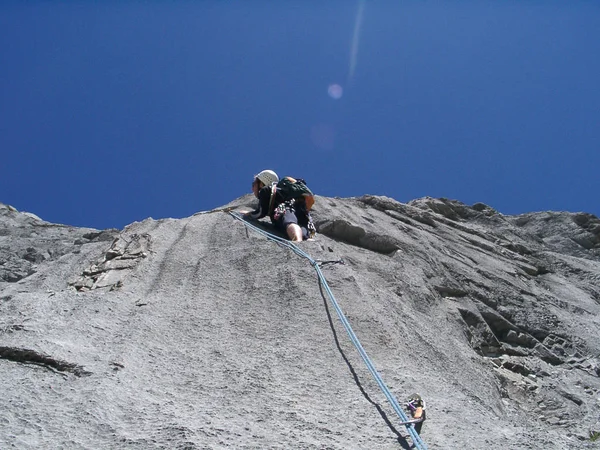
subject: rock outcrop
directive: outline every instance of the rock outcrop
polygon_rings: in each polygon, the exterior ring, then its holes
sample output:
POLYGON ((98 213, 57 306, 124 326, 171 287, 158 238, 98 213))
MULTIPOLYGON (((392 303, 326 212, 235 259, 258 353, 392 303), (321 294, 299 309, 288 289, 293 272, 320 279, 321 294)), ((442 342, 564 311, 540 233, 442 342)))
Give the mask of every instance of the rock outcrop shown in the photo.
MULTIPOLYGON (((410 438, 370 375, 334 314, 310 264, 248 228, 221 209, 181 219, 143 220, 120 230, 91 230, 47 223, 34 215, 0 204, 0 448, 410 448, 410 438)), ((367 196, 346 199, 318 197, 313 216, 319 233, 316 239, 298 244, 319 262, 332 290, 357 335, 384 380, 400 401, 417 391, 427 400, 428 417, 421 436, 430 448, 543 449, 595 448, 589 437, 600 430, 600 219, 587 213, 541 212, 507 217, 482 202, 469 206, 453 200, 425 198, 403 204, 387 197, 367 196)), ((253 198, 245 195, 226 206, 235 210, 253 204, 253 198)), ((258 225, 272 232, 267 222, 258 225)))

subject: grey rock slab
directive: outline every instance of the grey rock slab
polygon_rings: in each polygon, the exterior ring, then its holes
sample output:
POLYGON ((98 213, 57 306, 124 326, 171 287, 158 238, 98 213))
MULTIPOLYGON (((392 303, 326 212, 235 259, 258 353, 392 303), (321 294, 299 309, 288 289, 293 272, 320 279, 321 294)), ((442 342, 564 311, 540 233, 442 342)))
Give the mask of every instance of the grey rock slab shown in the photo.
MULTIPOLYGON (((409 448, 410 438, 347 336, 310 263, 245 226, 226 211, 252 208, 256 200, 248 194, 220 208, 181 219, 143 220, 120 230, 95 230, 56 225, 0 204, 0 272, 18 277, 0 281, 0 417, 0 448, 409 448)), ((598 426, 600 389, 600 256, 596 247, 597 219, 592 215, 545 212, 506 217, 483 203, 468 206, 454 200, 425 198, 404 204, 387 197, 317 198, 313 214, 319 232, 315 240, 298 244, 318 261, 336 300, 385 383, 401 403, 414 391, 426 398, 428 415, 421 436, 430 448, 542 449, 593 448, 586 438, 598 426)), ((274 231, 267 221, 256 223, 263 230, 274 231)))

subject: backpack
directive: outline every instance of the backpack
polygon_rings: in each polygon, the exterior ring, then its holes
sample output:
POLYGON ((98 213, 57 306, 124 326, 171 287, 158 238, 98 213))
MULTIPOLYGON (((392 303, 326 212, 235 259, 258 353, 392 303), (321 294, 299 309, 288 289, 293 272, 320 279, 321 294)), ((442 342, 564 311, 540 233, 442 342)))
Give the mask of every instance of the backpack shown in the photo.
POLYGON ((271 211, 273 208, 276 196, 279 204, 291 200, 304 199, 306 206, 306 210, 308 213, 314 204, 314 195, 311 190, 307 187, 306 182, 302 179, 295 179, 291 177, 284 177, 277 183, 272 186, 271 203, 271 211))

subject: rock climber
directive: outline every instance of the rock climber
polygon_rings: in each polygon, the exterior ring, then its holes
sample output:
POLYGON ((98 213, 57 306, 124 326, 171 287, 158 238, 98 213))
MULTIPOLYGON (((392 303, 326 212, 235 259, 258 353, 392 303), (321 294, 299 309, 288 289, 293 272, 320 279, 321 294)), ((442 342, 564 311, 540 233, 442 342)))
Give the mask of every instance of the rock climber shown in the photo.
POLYGON ((256 210, 244 214, 244 218, 255 220, 262 218, 268 215, 276 229, 285 232, 288 237, 291 241, 301 241, 309 238, 314 228, 304 201, 300 199, 284 200, 276 190, 273 196, 273 186, 279 182, 279 177, 273 170, 264 170, 254 176, 252 184, 252 192, 258 200, 258 206, 256 210))

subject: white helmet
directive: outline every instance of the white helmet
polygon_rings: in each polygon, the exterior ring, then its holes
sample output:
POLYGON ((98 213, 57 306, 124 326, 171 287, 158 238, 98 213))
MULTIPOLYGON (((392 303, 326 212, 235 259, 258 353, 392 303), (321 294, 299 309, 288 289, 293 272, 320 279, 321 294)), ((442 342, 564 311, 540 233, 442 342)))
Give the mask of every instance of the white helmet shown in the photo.
POLYGON ((265 186, 269 186, 274 183, 276 183, 280 180, 278 176, 274 171, 270 170, 264 170, 259 173, 259 174, 255 175, 255 178, 258 178, 265 186))

